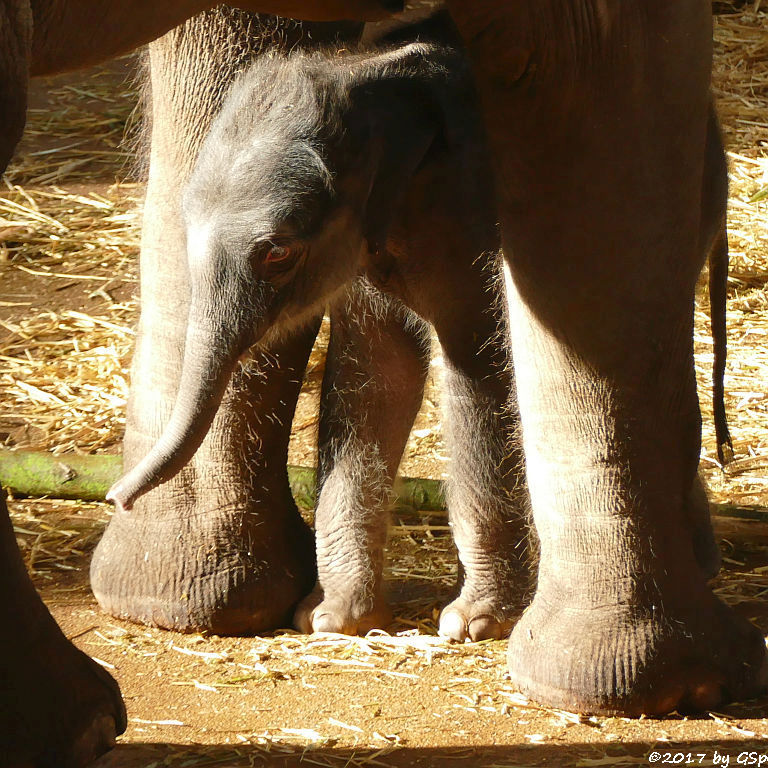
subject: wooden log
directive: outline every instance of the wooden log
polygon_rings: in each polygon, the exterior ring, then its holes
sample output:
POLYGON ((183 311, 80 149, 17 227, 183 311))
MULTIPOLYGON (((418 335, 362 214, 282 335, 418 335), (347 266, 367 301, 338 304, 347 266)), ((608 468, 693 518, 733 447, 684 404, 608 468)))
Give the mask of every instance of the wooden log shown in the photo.
MULTIPOLYGON (((54 455, 46 452, 13 451, 0 449, 0 486, 7 488, 16 496, 42 496, 89 501, 103 501, 107 490, 122 474, 122 457, 115 455, 93 455, 81 456, 73 454, 54 455)), ((436 480, 404 477, 397 480, 395 505, 428 511, 445 510, 445 501, 442 483, 436 480)), ((299 506, 309 509, 313 508, 316 500, 316 472, 314 468, 289 466, 288 471, 292 492, 299 506)))
MULTIPOLYGON (((15 451, 0 449, 0 485, 18 496, 42 496, 89 501, 103 501, 108 488, 120 477, 122 470, 122 457, 115 455, 93 455, 81 456, 73 454, 54 455, 46 452, 15 451)), ((446 507, 443 483, 437 480, 422 478, 399 477, 395 484, 395 506, 420 511, 443 511, 446 507)), ((737 530, 758 532, 768 521, 768 509, 713 503, 711 507, 716 531, 721 535, 737 530)), ((292 492, 299 506, 308 509, 313 508, 316 500, 316 472, 314 468, 289 466, 288 471, 292 492)))
POLYGON ((91 501, 103 501, 108 488, 120 476, 122 461, 121 456, 105 455, 95 455, 81 456, 73 454, 54 455, 50 453, 0 450, 0 485, 10 490, 14 495, 43 496, 91 501))

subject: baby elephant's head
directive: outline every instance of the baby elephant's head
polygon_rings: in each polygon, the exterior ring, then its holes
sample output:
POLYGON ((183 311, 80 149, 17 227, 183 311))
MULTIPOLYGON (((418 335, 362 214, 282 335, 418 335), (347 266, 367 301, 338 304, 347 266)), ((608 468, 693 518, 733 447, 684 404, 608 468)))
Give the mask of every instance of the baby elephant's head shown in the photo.
POLYGON ((192 298, 191 324, 201 316, 228 327, 244 349, 270 335, 290 330, 316 315, 326 300, 358 271, 364 245, 358 194, 348 194, 341 171, 349 164, 347 154, 355 142, 334 119, 340 92, 333 84, 312 83, 301 70, 274 62, 272 68, 257 67, 239 81, 205 142, 183 197, 192 298), (284 82, 270 81, 273 68, 284 82))
POLYGON ((399 195, 434 140, 436 131, 430 79, 443 70, 430 60, 431 46, 414 44, 380 55, 264 57, 237 81, 205 141, 183 196, 191 293, 184 360, 176 404, 168 427, 147 457, 112 488, 108 497, 126 510, 138 496, 174 475, 194 454, 209 429, 237 361, 257 342, 265 343, 312 320, 345 285, 364 270, 367 259, 381 248, 399 195))
POLYGON ((193 302, 192 322, 198 312, 224 319, 230 329, 240 328, 243 344, 250 345, 268 335, 290 330, 318 313, 327 302, 364 268, 367 254, 381 248, 393 206, 435 134, 434 115, 422 70, 433 67, 431 46, 412 44, 384 54, 348 55, 335 59, 325 55, 296 55, 286 58, 264 58, 239 78, 204 144, 183 198, 193 302))

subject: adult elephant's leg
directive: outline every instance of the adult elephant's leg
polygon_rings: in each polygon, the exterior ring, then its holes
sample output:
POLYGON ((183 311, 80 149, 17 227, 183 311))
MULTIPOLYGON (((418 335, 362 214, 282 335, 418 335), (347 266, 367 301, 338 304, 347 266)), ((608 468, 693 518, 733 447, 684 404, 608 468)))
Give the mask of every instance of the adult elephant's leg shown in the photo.
POLYGON ((25 125, 32 30, 32 19, 30 7, 24 2, 9 0, 1 0, 0 5, 0 174, 4 172, 20 139, 25 125))
POLYGON ((411 315, 401 303, 380 293, 362 278, 354 283, 346 295, 331 309, 331 332, 322 394, 319 439, 319 482, 321 489, 315 516, 318 581, 314 591, 299 605, 294 622, 301 631, 331 631, 357 635, 387 625, 391 615, 382 591, 384 548, 393 481, 413 422, 420 406, 429 362, 429 331, 424 323, 411 315))
POLYGON ((4 660, 0 667, 0 749, 3 765, 78 768, 89 763, 114 745, 115 736, 126 729, 126 715, 118 686, 108 673, 67 640, 35 591, 19 553, 4 498, 0 492, 0 649, 4 660))
MULTIPOLYGON (((3 765, 78 768, 86 765, 111 748, 117 735, 126 729, 126 715, 118 686, 110 675, 66 639, 35 590, 19 553, 4 494, 0 488, 0 654, 3 660, 0 664, 0 753, 3 765)), ((0 2, 0 173, 4 170, 22 133, 25 121, 31 17, 22 2, 0 2)))
MULTIPOLYGON (((205 629, 220 633, 255 632, 289 623, 295 604, 313 586, 315 571, 312 537, 292 500, 286 470, 287 442, 299 386, 316 330, 312 328, 262 354, 237 372, 205 442, 189 465, 174 479, 147 495, 130 514, 115 514, 94 556, 91 573, 93 590, 103 608, 114 615, 184 631, 205 629)), ((176 391, 185 334, 187 299, 186 243, 180 215, 180 192, 211 119, 215 115, 231 78, 264 46, 300 44, 302 34, 300 26, 222 8, 196 18, 150 46, 152 141, 141 260, 142 314, 134 363, 124 455, 127 468, 143 457, 158 437, 169 416, 176 391)), ((327 40, 333 30, 323 25, 309 25, 314 41, 327 40)))
POLYGON ((507 261, 511 332, 529 484, 541 555, 536 595, 510 638, 509 662, 513 681, 535 701, 585 711, 661 714, 681 706, 710 707, 726 695, 743 696, 757 689, 766 650, 759 632, 713 596, 696 561, 686 507, 698 464, 700 425, 692 353, 694 287, 703 257, 698 243, 708 108, 711 31, 708 4, 695 0, 628 0, 624 2, 529 0, 515 3, 451 0, 450 7, 470 47, 497 169, 503 241, 507 261))

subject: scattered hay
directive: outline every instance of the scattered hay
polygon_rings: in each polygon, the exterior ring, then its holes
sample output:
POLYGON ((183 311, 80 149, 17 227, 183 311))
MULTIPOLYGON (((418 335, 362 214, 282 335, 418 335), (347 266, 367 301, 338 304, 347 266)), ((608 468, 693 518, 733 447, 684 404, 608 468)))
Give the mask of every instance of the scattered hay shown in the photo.
POLYGON ((136 318, 136 289, 141 184, 113 183, 126 158, 118 148, 136 98, 116 87, 115 74, 97 72, 80 88, 53 88, 50 99, 61 108, 31 110, 25 139, 4 179, 4 192, 0 197, 0 272, 4 286, 0 298, 0 443, 18 448, 89 452, 118 447, 124 427, 124 407, 128 387, 126 376, 136 318), (79 306, 67 307, 61 296, 74 293, 79 306), (84 188, 79 179, 104 179, 84 188), (56 145, 42 150, 36 148, 42 143, 56 145))
MULTIPOLYGON (((0 393, 4 405, 0 415, 0 438, 7 446, 88 452, 117 448, 124 419, 121 412, 127 390, 126 371, 136 313, 135 300, 111 301, 111 293, 124 282, 136 280, 140 187, 126 184, 85 192, 48 185, 53 182, 72 184, 99 174, 114 177, 126 163, 120 141, 138 98, 127 86, 117 86, 114 74, 97 73, 81 86, 64 85, 51 90, 55 109, 31 110, 26 141, 7 175, 8 190, 0 199, 3 269, 37 272, 54 289, 82 280, 107 302, 98 314, 45 311, 31 296, 3 293, 2 304, 15 312, 2 326, 8 334, 0 337, 0 393), (34 150, 42 142, 52 147, 34 150)), ((768 37, 765 33, 766 11, 748 8, 716 19, 715 91, 731 156, 732 191, 730 217, 732 256, 728 312, 730 359, 725 388, 737 456, 743 459, 766 455, 764 385, 768 351, 768 298, 766 294, 768 219, 768 37)), ((715 457, 709 381, 712 357, 705 301, 697 309, 697 363, 704 416, 704 467, 719 502, 757 503, 767 484, 765 467, 739 464, 727 480, 712 463, 715 457)), ((406 450, 406 470, 441 476, 447 459, 440 431, 439 398, 434 375, 423 413, 406 450)))
POLYGON ((127 183, 109 186, 104 193, 77 194, 54 186, 42 189, 6 183, 0 202, 0 260, 13 268, 49 279, 69 281, 80 280, 93 282, 94 291, 136 279, 136 258, 138 251, 138 223, 137 198, 142 192, 140 185, 127 183))
MULTIPOLYGON (((98 302, 98 312, 84 307, 79 315, 47 309, 32 295, 3 291, 0 309, 5 320, 0 328, 0 441, 11 447, 87 452, 118 449, 123 422, 122 410, 128 386, 126 372, 136 320, 136 302, 132 297, 112 299, 135 287, 141 188, 132 184, 102 185, 97 189, 72 189, 82 180, 119 174, 127 166, 120 142, 138 96, 108 72, 98 72, 80 85, 53 85, 51 109, 31 111, 26 140, 7 175, 8 190, 0 197, 0 269, 9 277, 14 270, 39 273, 44 294, 82 281, 98 302)), ((768 482, 765 433, 768 369, 768 129, 768 37, 765 33, 767 10, 754 3, 735 3, 728 14, 716 18, 716 55, 714 87, 731 157, 731 201, 730 216, 732 263, 729 285, 729 365, 726 377, 727 404, 738 460, 726 478, 716 466, 711 409, 710 378, 712 351, 705 297, 697 303, 696 353, 704 422, 703 467, 718 502, 746 504, 762 503, 768 482)), ((441 434, 438 384, 440 359, 436 357, 424 408, 406 449, 404 469, 410 474, 443 475, 447 458, 441 434)), ((307 453, 313 429, 295 437, 307 453)))
POLYGON ((120 315, 129 323, 133 318, 133 307, 115 304, 111 306, 110 320, 74 311, 44 312, 16 323, 0 321, 7 334, 0 342, 0 360, 4 364, 0 380, 0 418, 7 443, 29 449, 49 449, 60 452, 83 450, 85 444, 90 452, 115 445, 122 438, 127 387, 125 374, 133 333, 131 329, 113 322, 120 315))
MULTIPOLYGON (((26 142, 7 175, 8 185, 0 200, 0 265, 4 288, 0 303, 0 441, 11 447, 87 452, 118 449, 124 422, 128 364, 136 321, 135 288, 142 189, 139 185, 106 183, 83 189, 79 181, 101 174, 112 179, 126 164, 119 143, 137 97, 97 74, 81 87, 53 89, 61 109, 31 112, 26 142), (81 283, 99 307, 50 309, 38 295, 13 290, 15 272, 39 279, 41 296, 81 283), (33 150, 43 139, 54 147, 33 150), (101 101, 95 112, 88 106, 101 101)), ((704 419, 703 468, 717 502, 766 505, 768 486, 767 406, 768 356, 768 37, 768 11, 748 9, 716 19, 716 59, 714 87, 731 156, 731 261, 728 308, 730 350, 726 383, 727 401, 737 459, 727 476, 716 465, 710 389, 712 354, 706 297, 701 295, 696 312, 696 357, 704 419)), ((456 578, 455 554, 443 515, 402 518, 393 529, 388 580, 417 585, 396 595, 399 627, 434 636, 438 612, 456 578)), ((108 515, 108 508, 39 501, 13 504, 17 535, 31 566, 42 574, 66 569, 96 542, 108 515)), ((406 450, 405 471, 442 477, 447 458, 441 434, 438 385, 441 361, 436 352, 426 402, 406 450)), ((749 578, 726 579, 718 589, 728 602, 748 601, 768 587, 761 572, 749 578)), ((313 420, 299 422, 295 436, 311 440, 313 420)), ((322 349, 314 352, 311 365, 322 368, 322 349)))
POLYGON ((136 84, 130 75, 132 71, 132 56, 127 56, 76 79, 65 77, 44 79, 48 86, 45 105, 33 99, 28 111, 25 137, 4 177, 10 184, 37 187, 64 182, 71 184, 82 181, 91 186, 95 177, 110 183, 128 176, 135 160, 123 138, 138 133, 138 96, 136 84))
POLYGON ((31 572, 38 577, 53 578, 57 572, 82 570, 103 533, 110 511, 106 505, 69 501, 40 499, 10 503, 11 519, 19 548, 31 572))

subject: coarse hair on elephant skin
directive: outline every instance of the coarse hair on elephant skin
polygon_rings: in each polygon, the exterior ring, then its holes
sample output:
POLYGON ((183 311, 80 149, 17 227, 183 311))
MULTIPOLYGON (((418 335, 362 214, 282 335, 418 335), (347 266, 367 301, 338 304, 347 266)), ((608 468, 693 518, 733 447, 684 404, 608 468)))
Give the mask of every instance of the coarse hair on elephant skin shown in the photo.
MULTIPOLYGON (((134 0, 129 3, 111 0, 10 0, 7 7, 30 9, 34 19, 34 33, 31 52, 31 72, 34 76, 84 67, 133 50, 154 40, 193 17, 220 5, 212 0, 169 0, 160 4, 149 0, 134 0)), ((387 18, 404 10, 404 0, 238 0, 227 5, 256 14, 270 14, 308 21, 370 21, 387 18)))
POLYGON ((468 67, 448 17, 442 14, 396 34, 417 42, 339 55, 323 52, 258 59, 235 84, 203 145, 183 198, 192 292, 184 364, 175 408, 165 433, 143 461, 113 487, 109 495, 123 511, 140 495, 171 477, 195 455, 239 359, 253 345, 287 338, 331 303, 333 333, 321 408, 320 493, 316 515, 318 584, 296 613, 296 625, 305 630, 360 632, 385 623, 388 613, 382 593, 382 565, 388 493, 419 403, 428 359, 414 313, 434 324, 442 345, 446 371, 446 425, 453 452, 449 487, 450 515, 464 573, 454 601, 442 612, 441 631, 458 640, 504 636, 527 588, 526 498, 519 450, 508 450, 516 419, 509 368, 504 367, 499 324, 487 286, 487 265, 498 249, 488 161, 468 67))
MULTIPOLYGON (((288 624, 297 601, 310 589, 316 574, 311 532, 302 520, 291 495, 286 466, 290 427, 303 373, 319 324, 319 316, 302 332, 259 352, 236 371, 204 444, 182 474, 140 502, 130 517, 114 516, 93 556, 91 585, 101 606, 114 615, 181 631, 209 630, 222 634, 261 632, 288 624)), ((287 20, 259 17, 224 7, 199 16, 149 46, 151 153, 141 252, 141 317, 134 359, 123 457, 127 468, 140 459, 157 438, 169 416, 180 373, 189 296, 186 238, 180 210, 181 190, 212 119, 219 110, 229 82, 255 58, 278 50, 332 44, 342 47, 353 43, 360 34, 361 25, 298 24, 287 20)))
MULTIPOLYGON (((538 701, 579 710, 663 713, 684 705, 703 707, 728 695, 744 697, 764 684, 764 640, 713 596, 696 564, 688 523, 700 432, 692 366, 692 289, 703 260, 700 223, 705 137, 708 122, 711 27, 708 5, 694 0, 558 1, 447 0, 470 54, 491 147, 508 281, 511 344, 518 371, 517 385, 534 521, 542 552, 536 596, 510 641, 511 680, 538 701)), ((186 58, 196 41, 212 41, 205 27, 185 26, 193 44, 185 46, 175 35, 153 48, 153 111, 163 130, 156 129, 149 198, 166 206, 157 217, 170 226, 151 227, 142 256, 144 288, 156 280, 171 297, 142 299, 145 310, 170 304, 183 316, 187 294, 150 255, 163 250, 166 263, 177 269, 181 245, 175 195, 197 153, 194 142, 175 147, 168 121, 205 128, 211 110, 197 111, 189 76, 229 78, 205 59, 228 49, 202 47, 196 58, 186 58)), ((147 402, 134 393, 127 455, 141 452, 140 428, 153 440, 167 399, 159 395, 143 423, 135 414, 147 402)), ((178 335, 172 330, 160 356, 172 385, 178 335)), ((152 322, 143 322, 143 344, 158 340, 152 322)), ((155 510, 175 499, 156 490, 155 510)), ((129 535, 139 529, 137 508, 129 535)), ((2 593, 11 588, 3 574, 2 593)), ((145 382, 147 391, 162 381, 145 382)))
MULTIPOLYGON (((461 359, 449 372, 448 403, 472 403, 466 428, 458 429, 465 415, 458 409, 445 420, 456 453, 449 493, 453 526, 463 555, 465 580, 471 584, 478 569, 489 571, 477 593, 511 594, 512 586, 501 587, 501 573, 522 584, 524 497, 520 448, 505 449, 503 435, 512 434, 515 408, 505 426, 483 416, 480 392, 457 394, 469 380, 486 376, 479 367, 460 382, 455 370, 490 363, 477 348, 493 349, 496 332, 488 327, 489 296, 483 293, 479 271, 484 254, 497 248, 491 194, 481 191, 490 174, 466 62, 448 18, 442 14, 394 33, 400 46, 334 57, 321 53, 266 58, 253 65, 232 89, 203 147, 184 197, 193 295, 186 360, 197 367, 186 372, 171 427, 146 459, 110 493, 117 502, 128 506, 134 496, 174 473, 195 452, 234 363, 254 341, 282 336, 312 317, 359 273, 436 324, 449 361, 461 359), (500 528, 498 521, 509 516, 505 508, 517 509, 504 547, 477 543, 484 537, 476 528, 500 528), (506 455, 512 470, 505 481, 487 469, 506 455), (473 486, 486 489, 483 501, 455 492, 473 486), (460 221, 464 236, 455 234, 448 221, 460 221), (503 492, 495 500, 488 490, 496 483, 503 492), (451 270, 453 284, 435 276, 451 270), (462 306, 445 297, 467 296, 462 306)), ((382 622, 381 575, 382 522, 372 526, 382 502, 330 503, 336 492, 329 483, 318 507, 317 541, 320 577, 314 592, 300 608, 295 621, 301 629, 364 631, 372 619, 382 622), (352 531, 344 546, 338 530, 352 531)), ((720 558, 711 531, 707 501, 696 479, 687 504, 691 534, 701 569, 708 574, 716 572, 720 558)), ((468 617, 482 602, 491 616, 500 599, 473 598, 470 608, 463 592, 457 604, 443 614, 442 631, 458 639, 492 630, 471 630, 468 617)), ((710 204, 701 248, 708 248, 720 222, 719 195, 710 204)), ((361 474, 337 469, 350 494, 361 474)), ((498 409, 498 392, 487 400, 491 415, 498 409)), ((354 415, 369 422, 372 416, 361 413, 362 398, 354 415)), ((359 441, 336 440, 333 445, 359 446, 359 441)), ((503 622, 487 621, 494 632, 503 622)), ((711 130, 719 137, 713 115, 711 130)), ((382 482, 395 471, 383 472, 382 482)))
MULTIPOLYGON (((27 85, 30 76, 47 75, 88 66, 133 50, 159 37, 188 19, 218 5, 210 0, 171 0, 161 3, 139 0, 132 2, 103 2, 99 0, 7 0, 0 9, 0 39, 2 46, 0 57, 0 168, 5 168, 22 133, 25 120, 27 85)), ((366 21, 387 18, 404 10, 404 0, 242 0, 232 4, 246 11, 319 21, 342 20, 366 21)))

